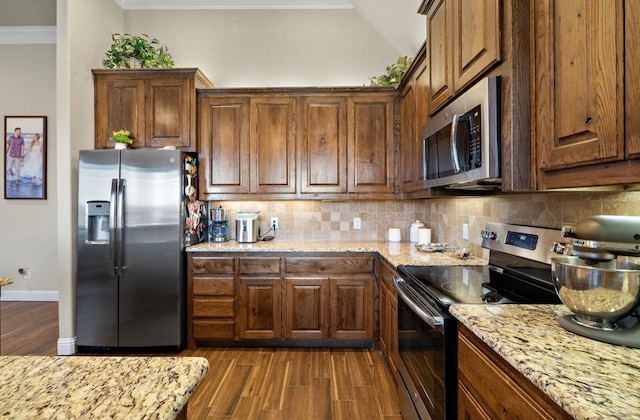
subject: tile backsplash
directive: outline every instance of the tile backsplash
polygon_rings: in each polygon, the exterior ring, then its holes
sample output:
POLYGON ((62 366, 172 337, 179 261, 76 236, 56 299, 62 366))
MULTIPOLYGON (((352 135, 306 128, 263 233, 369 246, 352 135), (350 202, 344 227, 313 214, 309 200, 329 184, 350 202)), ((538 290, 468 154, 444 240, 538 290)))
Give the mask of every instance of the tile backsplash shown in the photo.
POLYGON ((455 198, 439 198, 423 200, 367 201, 223 201, 211 201, 208 205, 216 207, 221 205, 228 210, 230 237, 235 238, 235 214, 239 211, 258 210, 260 214, 260 225, 262 234, 269 228, 270 217, 275 216, 279 218, 279 228, 275 239, 331 241, 386 241, 388 227, 401 227, 403 241, 409 241, 409 225, 417 219, 432 229, 432 241, 467 246, 462 239, 462 224, 469 224, 469 245, 474 255, 482 255, 480 232, 488 222, 504 222, 542 227, 559 228, 564 225, 576 223, 583 218, 599 214, 632 215, 640 216, 640 192, 555 192, 544 193, 455 198), (361 229, 353 230, 353 220, 356 216, 361 219, 361 229))

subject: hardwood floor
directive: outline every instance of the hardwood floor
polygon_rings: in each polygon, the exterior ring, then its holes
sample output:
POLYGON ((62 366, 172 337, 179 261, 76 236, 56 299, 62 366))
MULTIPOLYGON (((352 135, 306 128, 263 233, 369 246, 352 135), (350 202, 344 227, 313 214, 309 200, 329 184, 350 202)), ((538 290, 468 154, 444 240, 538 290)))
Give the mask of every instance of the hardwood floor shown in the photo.
MULTIPOLYGON (((184 350, 178 355, 206 357, 210 363, 210 370, 189 401, 187 415, 191 419, 401 419, 394 381, 380 353, 361 349, 253 348, 201 348, 194 350, 184 350)), ((0 302, 0 355, 56 355, 56 343, 58 335, 57 302, 0 302)))

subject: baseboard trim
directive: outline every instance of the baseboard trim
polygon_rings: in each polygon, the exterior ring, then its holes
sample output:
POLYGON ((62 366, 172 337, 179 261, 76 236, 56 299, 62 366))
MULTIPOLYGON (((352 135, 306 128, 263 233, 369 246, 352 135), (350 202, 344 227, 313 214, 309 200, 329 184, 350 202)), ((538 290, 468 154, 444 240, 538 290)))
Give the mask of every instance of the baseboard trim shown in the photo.
POLYGON ((59 301, 59 291, 49 291, 45 290, 37 291, 15 290, 2 290, 0 293, 0 301, 59 301))
POLYGON ((76 341, 76 337, 71 338, 59 338, 57 341, 57 354, 63 356, 74 355, 77 351, 76 341))

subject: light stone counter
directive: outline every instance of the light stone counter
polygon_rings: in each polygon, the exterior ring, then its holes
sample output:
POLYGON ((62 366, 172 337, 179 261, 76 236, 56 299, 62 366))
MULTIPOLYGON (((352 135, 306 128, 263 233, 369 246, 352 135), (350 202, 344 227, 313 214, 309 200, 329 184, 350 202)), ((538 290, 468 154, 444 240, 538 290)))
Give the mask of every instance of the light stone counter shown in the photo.
POLYGON ((8 277, 1 277, 0 280, 0 287, 2 286, 9 285, 13 283, 12 279, 8 277))
POLYGON ((194 390, 209 369, 208 359, 197 357, 107 357, 77 356, 57 357, 35 356, 0 356, 0 417, 8 419, 76 419, 105 418, 130 419, 174 419, 183 409, 194 390))
POLYGON ((219 243, 204 242, 187 248, 187 252, 377 252, 395 266, 402 265, 486 265, 487 261, 474 257, 464 260, 460 259, 452 252, 441 252, 427 253, 416 250, 415 243, 404 242, 396 243, 385 242, 367 241, 348 242, 344 241, 302 241, 280 240, 276 239, 272 241, 262 241, 254 243, 238 243, 234 241, 219 243))
POLYGON ((564 305, 451 305, 450 310, 455 317, 567 412, 577 419, 640 419, 640 350, 603 343, 568 332, 558 324, 559 316, 571 313, 564 305))

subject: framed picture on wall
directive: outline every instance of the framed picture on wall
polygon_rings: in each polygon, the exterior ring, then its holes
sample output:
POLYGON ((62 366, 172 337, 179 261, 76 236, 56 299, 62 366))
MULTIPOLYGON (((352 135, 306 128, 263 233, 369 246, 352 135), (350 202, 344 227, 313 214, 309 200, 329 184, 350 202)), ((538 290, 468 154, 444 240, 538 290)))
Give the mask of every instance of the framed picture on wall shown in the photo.
POLYGON ((4 116, 5 145, 4 150, 4 199, 46 199, 46 150, 47 136, 46 131, 47 116, 4 116))

